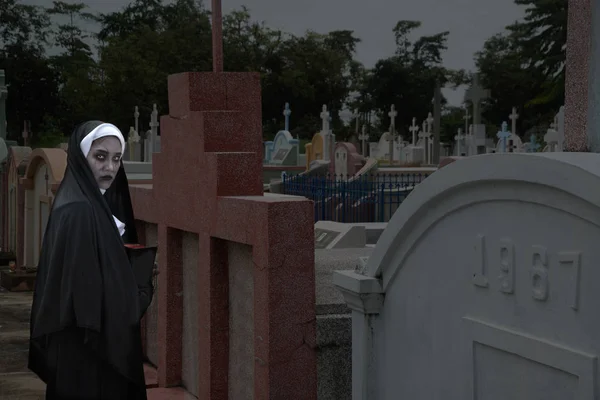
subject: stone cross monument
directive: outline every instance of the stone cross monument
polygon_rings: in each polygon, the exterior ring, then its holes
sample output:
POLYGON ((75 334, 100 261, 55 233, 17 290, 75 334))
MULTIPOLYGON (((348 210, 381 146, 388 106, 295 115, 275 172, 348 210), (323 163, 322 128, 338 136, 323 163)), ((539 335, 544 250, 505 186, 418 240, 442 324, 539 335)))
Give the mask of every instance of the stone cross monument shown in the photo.
POLYGON ((516 106, 512 108, 512 112, 509 116, 509 120, 510 119, 512 123, 511 127, 512 131, 512 133, 516 135, 516 127, 517 119, 519 118, 519 114, 517 114, 516 106))
POLYGON ((324 148, 324 152, 323 156, 325 160, 329 161, 331 157, 330 156, 331 147, 330 138, 331 134, 330 133, 330 122, 331 118, 326 105, 322 105, 322 111, 320 115, 322 121, 322 125, 321 134, 323 136, 324 148))
POLYGON ((362 127, 362 131, 358 138, 361 142, 361 148, 363 157, 364 156, 366 156, 366 144, 369 139, 369 136, 366 130, 366 125, 363 125, 362 127))
POLYGON ((291 110, 289 105, 286 101, 285 106, 283 113, 285 120, 284 130, 289 132, 289 119, 291 114, 291 110))
POLYGON ((159 126, 157 105, 153 103, 153 109, 151 113, 151 120, 149 126, 150 126, 149 149, 147 159, 144 161, 152 162, 152 155, 155 151, 154 147, 157 140, 158 128, 159 126))
POLYGON ((395 105, 392 104, 391 107, 390 111, 388 114, 389 118, 390 117, 389 148, 389 161, 390 165, 393 165, 393 156, 394 152, 393 145, 395 138, 396 135, 395 130, 395 119, 397 115, 397 111, 395 109, 395 105))
POLYGON ((471 116, 469 113, 469 108, 467 104, 465 104, 464 106, 465 112, 465 116, 464 114, 463 118, 465 121, 465 127, 464 131, 466 135, 467 134, 469 133, 469 122, 471 118, 471 116))
POLYGON ((511 137, 512 136, 511 132, 508 132, 507 129, 508 125, 506 121, 504 121, 501 126, 501 129, 497 134, 498 139, 502 142, 502 152, 505 153, 506 151, 507 143, 507 139, 511 137))
POLYGON ((478 74, 474 74, 472 84, 467 90, 464 97, 465 101, 471 101, 473 108, 473 124, 478 126, 481 122, 481 116, 480 105, 481 101, 486 99, 490 97, 490 91, 482 87, 479 82, 478 74))
POLYGON ((412 124, 409 128, 409 130, 412 134, 412 145, 414 146, 416 145, 418 130, 419 132, 419 128, 416 124, 416 119, 414 116, 412 119, 412 124))

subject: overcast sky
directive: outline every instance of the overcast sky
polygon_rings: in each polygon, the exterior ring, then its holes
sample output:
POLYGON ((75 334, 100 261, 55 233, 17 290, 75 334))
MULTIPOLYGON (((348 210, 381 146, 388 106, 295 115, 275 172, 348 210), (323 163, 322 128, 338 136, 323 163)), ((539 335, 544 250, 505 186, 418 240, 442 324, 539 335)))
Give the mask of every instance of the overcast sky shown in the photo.
MULTIPOLYGON (((398 20, 417 20, 423 23, 422 28, 418 31, 419 35, 450 31, 447 51, 444 56, 445 67, 474 69, 473 54, 480 49, 487 38, 503 31, 505 26, 523 17, 523 8, 514 4, 512 0, 222 0, 223 13, 226 13, 243 5, 249 7, 252 17, 256 20, 263 21, 269 26, 300 35, 309 30, 325 33, 332 30, 353 30, 362 41, 358 48, 357 58, 368 67, 373 66, 377 60, 392 55, 395 47, 392 29, 398 20)), ((89 5, 90 11, 106 13, 119 10, 128 4, 130 0, 83 0, 89 5)), ((445 89, 444 94, 452 104, 459 105, 462 100, 462 91, 453 92, 445 89)), ((51 5, 51 0, 23 0, 28 4, 51 5)), ((210 0, 205 0, 205 4, 210 8, 210 0)))

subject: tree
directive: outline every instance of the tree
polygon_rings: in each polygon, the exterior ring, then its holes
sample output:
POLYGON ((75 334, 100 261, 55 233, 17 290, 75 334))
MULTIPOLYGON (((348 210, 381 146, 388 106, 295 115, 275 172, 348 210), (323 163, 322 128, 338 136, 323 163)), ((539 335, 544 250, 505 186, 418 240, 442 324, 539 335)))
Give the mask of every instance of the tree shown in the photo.
POLYGON ((92 15, 84 10, 88 7, 83 3, 68 3, 61 1, 53 1, 53 6, 47 10, 49 15, 60 16, 66 19, 67 23, 57 25, 53 37, 55 46, 62 49, 61 53, 50 58, 53 67, 59 79, 61 104, 59 124, 64 132, 70 132, 78 121, 98 118, 102 90, 101 74, 93 57, 91 47, 85 40, 90 39, 90 34, 82 30, 79 25, 97 19, 92 15))
POLYGON ((132 124, 134 106, 139 106, 141 117, 141 129, 146 129, 146 122, 152 108, 152 103, 156 103, 160 112, 168 110, 167 77, 171 74, 187 71, 208 71, 211 66, 211 47, 209 14, 200 3, 190 0, 177 0, 166 5, 157 0, 136 0, 122 11, 100 16, 102 26, 98 36, 101 41, 99 65, 104 75, 104 88, 105 92, 103 113, 125 130, 132 124))
POLYGON ((491 90, 492 97, 485 102, 483 115, 484 119, 496 126, 507 119, 513 106, 521 110, 518 122, 518 132, 523 133, 536 126, 549 123, 564 102, 565 62, 566 58, 567 0, 515 0, 516 4, 527 6, 524 20, 507 26, 507 32, 493 36, 486 41, 481 51, 476 54, 476 65, 481 76, 482 84, 491 90))
MULTIPOLYGON (((409 40, 414 30, 421 26, 420 21, 402 21, 397 23, 393 30, 397 47, 395 55, 378 61, 372 71, 364 76, 364 81, 360 96, 366 106, 375 111, 380 122, 379 130, 386 131, 390 121, 387 114, 392 104, 397 108, 398 114, 396 121, 397 130, 402 136, 407 134, 406 128, 410 125, 413 117, 424 118, 433 111, 432 100, 435 88, 437 84, 442 86, 449 85, 457 86, 465 81, 464 71, 451 71, 442 66, 442 52, 447 48, 446 44, 448 32, 442 32, 434 35, 421 37, 414 41, 409 40)), ((442 99, 442 106, 446 103, 446 99, 442 99)), ((364 107, 362 112, 369 112, 364 107)))
POLYGON ((537 69, 547 78, 542 92, 532 100, 532 104, 545 104, 555 106, 564 104, 564 94, 567 32, 568 0, 515 0, 516 4, 526 6, 526 15, 523 22, 518 22, 507 27, 520 48, 520 53, 526 66, 537 69))
POLYGON ((5 69, 8 88, 7 110, 8 130, 8 139, 17 140, 21 137, 22 122, 29 119, 34 132, 39 132, 41 128, 46 115, 52 115, 57 112, 58 96, 58 84, 54 73, 45 57, 44 46, 48 44, 50 29, 50 19, 43 8, 35 6, 22 4, 16 0, 0 0, 0 69, 5 69))

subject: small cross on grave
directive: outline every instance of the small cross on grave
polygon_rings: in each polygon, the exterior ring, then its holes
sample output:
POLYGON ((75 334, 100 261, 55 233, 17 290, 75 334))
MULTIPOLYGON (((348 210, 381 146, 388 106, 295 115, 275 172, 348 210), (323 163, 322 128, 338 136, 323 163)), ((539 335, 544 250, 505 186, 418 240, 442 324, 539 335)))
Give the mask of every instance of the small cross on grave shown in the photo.
POLYGON ((512 134, 516 134, 516 126, 517 120, 519 117, 519 115, 517 113, 516 107, 512 107, 512 112, 509 116, 510 119, 512 123, 511 125, 512 129, 512 134))
POLYGON ((432 129, 434 120, 432 113, 430 112, 426 120, 427 124, 427 131, 430 133, 432 133, 432 129))
POLYGON ((389 118, 390 116, 390 123, 391 133, 394 134, 395 134, 395 118, 396 118, 398 113, 397 112, 395 109, 395 105, 391 105, 391 108, 389 113, 388 114, 389 118))
POLYGON ((457 146, 457 156, 460 156, 461 154, 461 142, 464 137, 464 135, 462 135, 462 129, 458 127, 457 134, 454 138, 456 142, 457 146))
POLYGON ((289 119, 291 114, 291 110, 288 101, 287 103, 286 101, 285 106, 283 113, 285 120, 284 130, 289 132, 289 119))
POLYGON ((464 114, 463 118, 465 121, 465 133, 468 134, 469 128, 469 122, 471 118, 471 116, 469 113, 469 108, 467 104, 465 104, 464 106, 465 112, 465 116, 464 114))
POLYGON ((423 128, 421 132, 418 136, 423 139, 423 146, 425 153, 425 157, 426 163, 429 163, 430 157, 429 144, 429 140, 431 136, 431 131, 427 128, 429 128, 428 120, 424 120, 426 121, 423 121, 423 128))
POLYGON ((154 150, 154 146, 157 141, 158 128, 159 126, 157 105, 153 103, 153 109, 151 113, 151 119, 149 125, 150 128, 146 135, 149 140, 149 146, 148 144, 147 154, 144 161, 151 162, 153 157, 154 150))
POLYGON ((415 146, 416 144, 416 139, 419 129, 419 128, 416 124, 416 118, 413 117, 412 120, 412 124, 409 128, 410 133, 411 131, 412 137, 412 145, 415 146))
POLYGON ((391 107, 390 111, 388 114, 389 118, 390 116, 389 141, 389 162, 391 166, 393 163, 393 144, 395 137, 395 119, 397 115, 397 111, 395 109, 395 105, 392 104, 391 107))
POLYGON ((223 57, 223 44, 222 21, 222 11, 221 0, 212 0, 211 6, 212 26, 212 38, 213 72, 218 73, 223 72, 223 66, 224 62, 223 57))
POLYGON ((137 133, 139 130, 139 117, 140 115, 138 106, 135 106, 134 109, 134 127, 137 133))
POLYGON ((537 143, 535 135, 532 134, 530 138, 530 141, 528 145, 527 146, 527 152, 530 153, 537 152, 540 147, 540 144, 537 143))
POLYGON ((507 139, 511 137, 512 136, 511 132, 507 131, 507 129, 508 125, 506 121, 504 121, 501 126, 501 130, 497 133, 497 137, 502 143, 502 152, 506 152, 507 146, 507 139))
POLYGON ((472 84, 465 93, 464 99, 472 102, 473 108, 473 124, 476 125, 480 124, 481 115, 480 114, 480 105, 481 101, 486 99, 490 97, 490 91, 484 88, 480 85, 479 80, 478 74, 474 74, 472 84))
POLYGON ((369 139, 369 136, 366 130, 366 125, 363 125, 362 128, 362 132, 358 137, 358 138, 361 142, 362 151, 362 155, 365 156, 366 154, 366 144, 369 139))
POLYGON ((129 156, 131 161, 136 161, 134 160, 135 156, 135 149, 134 145, 140 142, 140 138, 139 134, 135 131, 134 127, 132 125, 128 134, 128 138, 127 140, 129 147, 129 156))

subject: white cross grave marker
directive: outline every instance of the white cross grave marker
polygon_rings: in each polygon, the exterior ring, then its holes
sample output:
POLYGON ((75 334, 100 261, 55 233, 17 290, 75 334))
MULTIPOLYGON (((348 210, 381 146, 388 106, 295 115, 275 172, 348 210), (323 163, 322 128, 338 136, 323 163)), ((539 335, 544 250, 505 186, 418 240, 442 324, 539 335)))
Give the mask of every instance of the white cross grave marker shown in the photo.
POLYGON ((393 163, 393 144, 395 137, 395 119, 397 115, 397 111, 395 109, 395 105, 392 104, 391 107, 390 111, 388 114, 389 118, 390 116, 391 123, 390 121, 389 144, 389 162, 391 166, 393 163))
POLYGON ((285 120, 284 130, 289 132, 289 119, 291 114, 291 110, 287 101, 285 104, 285 107, 283 113, 285 120))
POLYGON ((366 144, 369 138, 369 136, 367 133, 366 129, 366 125, 363 125, 362 128, 362 132, 358 137, 359 140, 361 141, 362 153, 363 156, 366 156, 366 144))
POLYGON ((490 91, 484 88, 480 85, 479 80, 478 74, 474 74, 472 84, 465 93, 465 100, 471 101, 473 105, 473 124, 476 125, 480 124, 481 115, 480 114, 480 105, 481 101, 486 99, 490 97, 490 91))
POLYGON ((506 121, 504 121, 501 126, 501 130, 497 133, 497 137, 501 140, 502 144, 502 153, 506 152, 507 140, 509 138, 512 136, 511 132, 507 131, 507 129, 508 125, 506 121))
POLYGON ((509 115, 509 119, 510 117, 512 123, 511 126, 512 130, 512 134, 516 134, 516 127, 517 119, 519 118, 519 114, 517 114, 517 112, 516 107, 513 107, 512 109, 512 113, 509 115))
POLYGON ((411 131, 412 137, 412 145, 415 146, 416 144, 416 139, 419 129, 419 128, 416 124, 416 119, 414 116, 412 119, 412 124, 409 128, 410 133, 411 131))

